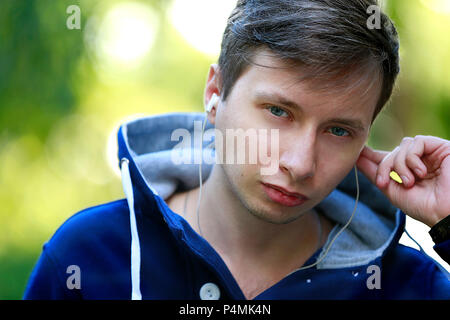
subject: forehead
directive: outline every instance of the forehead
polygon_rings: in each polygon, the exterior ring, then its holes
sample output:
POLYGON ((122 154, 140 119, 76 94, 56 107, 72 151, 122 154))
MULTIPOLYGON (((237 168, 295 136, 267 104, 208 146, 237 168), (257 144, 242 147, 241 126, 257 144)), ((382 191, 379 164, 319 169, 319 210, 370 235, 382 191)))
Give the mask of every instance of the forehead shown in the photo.
POLYGON ((316 107, 325 106, 328 110, 331 108, 338 112, 363 113, 371 120, 378 100, 381 88, 381 77, 378 71, 374 67, 363 66, 350 70, 345 70, 333 78, 328 79, 322 78, 311 79, 304 76, 311 76, 310 71, 297 64, 297 65, 283 61, 268 50, 262 50, 257 52, 249 65, 235 84, 250 94, 265 92, 277 94, 307 107, 316 107))

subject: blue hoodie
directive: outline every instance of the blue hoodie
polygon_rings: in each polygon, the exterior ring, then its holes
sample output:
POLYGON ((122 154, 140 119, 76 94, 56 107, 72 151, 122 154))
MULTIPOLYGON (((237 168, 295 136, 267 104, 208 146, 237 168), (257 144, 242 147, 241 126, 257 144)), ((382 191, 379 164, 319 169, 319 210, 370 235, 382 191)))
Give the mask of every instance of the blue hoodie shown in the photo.
MULTIPOLYGON (((174 129, 183 128, 194 134, 194 120, 202 121, 205 115, 196 113, 173 113, 134 120, 121 126, 118 133, 119 155, 126 198, 86 209, 70 217, 44 245, 41 255, 31 275, 24 295, 26 299, 246 299, 230 271, 215 249, 188 224, 186 220, 167 206, 165 200, 175 192, 188 190, 198 186, 198 164, 174 164, 171 160, 171 151, 179 142, 170 140, 174 129)), ((323 259, 314 267, 290 273, 277 283, 259 294, 255 299, 450 299, 450 283, 447 272, 436 262, 424 253, 398 243, 405 226, 405 214, 393 206, 383 194, 359 172, 360 197, 354 217, 348 226, 336 239, 323 259)), ((346 178, 315 208, 336 223, 325 245, 314 253, 304 265, 309 265, 321 258, 330 242, 348 221, 355 206, 356 186, 354 172, 350 171, 346 178)), ((446 261, 450 262, 450 240, 433 247, 446 261)), ((203 180, 207 179, 213 165, 202 165, 203 180)))

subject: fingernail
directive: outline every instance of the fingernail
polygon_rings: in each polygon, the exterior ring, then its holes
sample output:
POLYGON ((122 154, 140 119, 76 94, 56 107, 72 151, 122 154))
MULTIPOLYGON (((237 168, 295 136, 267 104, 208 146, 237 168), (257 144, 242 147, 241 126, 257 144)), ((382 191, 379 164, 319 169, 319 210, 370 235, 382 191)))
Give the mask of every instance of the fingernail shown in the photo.
POLYGON ((382 185, 383 181, 383 179, 381 175, 377 175, 377 177, 376 181, 377 185, 382 185))
POLYGON ((422 175, 422 171, 420 169, 416 168, 415 171, 418 176, 421 176, 422 175))
POLYGON ((409 179, 405 176, 401 176, 401 178, 404 185, 405 183, 405 185, 409 183, 409 179))

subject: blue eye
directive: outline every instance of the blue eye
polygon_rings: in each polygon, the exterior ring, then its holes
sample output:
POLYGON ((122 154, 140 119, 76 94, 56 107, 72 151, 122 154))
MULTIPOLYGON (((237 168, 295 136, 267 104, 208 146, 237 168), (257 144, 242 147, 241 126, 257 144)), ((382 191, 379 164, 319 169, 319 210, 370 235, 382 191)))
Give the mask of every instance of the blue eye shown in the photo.
POLYGON ((333 134, 340 137, 346 136, 350 136, 350 132, 342 128, 338 127, 332 127, 331 130, 332 134, 333 134))
POLYGON ((286 115, 283 117, 289 117, 289 114, 287 112, 280 108, 276 106, 270 106, 269 108, 271 113, 276 116, 278 117, 282 117, 283 113, 286 115))

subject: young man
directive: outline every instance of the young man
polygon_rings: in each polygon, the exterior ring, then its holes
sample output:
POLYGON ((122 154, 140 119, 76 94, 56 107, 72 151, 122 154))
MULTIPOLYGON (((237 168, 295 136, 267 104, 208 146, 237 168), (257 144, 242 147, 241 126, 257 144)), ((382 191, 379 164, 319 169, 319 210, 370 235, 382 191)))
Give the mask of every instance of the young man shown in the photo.
MULTIPOLYGON (((422 253, 397 243, 404 230, 405 214, 430 226, 436 243, 435 250, 448 262, 450 253, 448 226, 450 202, 446 196, 450 189, 450 141, 424 135, 406 139, 392 152, 375 151, 365 146, 372 122, 391 96, 398 70, 398 39, 391 21, 382 13, 380 29, 369 29, 367 9, 376 1, 332 0, 239 1, 228 21, 218 65, 211 65, 205 90, 205 105, 210 106, 207 129, 214 127, 224 138, 232 132, 264 129, 278 134, 278 140, 271 141, 269 156, 276 160, 275 172, 262 175, 263 163, 236 163, 225 161, 212 165, 203 164, 199 177, 198 164, 174 163, 173 152, 177 142, 172 136, 177 129, 195 136, 195 122, 205 119, 201 114, 169 114, 140 119, 123 125, 119 131, 119 151, 126 199, 87 209, 68 219, 47 243, 31 277, 24 298, 29 299, 441 299, 450 299, 450 282, 435 261, 422 253), (402 184, 389 179, 391 169, 402 177, 402 184), (356 165, 364 175, 356 174, 356 165)), ((217 154, 226 157, 249 151, 252 142, 247 141, 243 148, 235 151, 226 143, 216 149, 217 154)))

